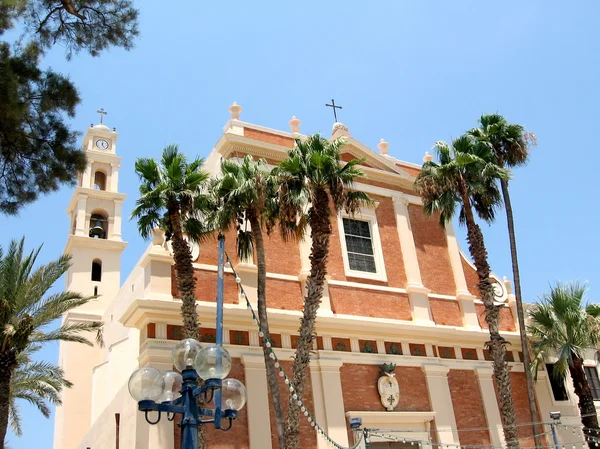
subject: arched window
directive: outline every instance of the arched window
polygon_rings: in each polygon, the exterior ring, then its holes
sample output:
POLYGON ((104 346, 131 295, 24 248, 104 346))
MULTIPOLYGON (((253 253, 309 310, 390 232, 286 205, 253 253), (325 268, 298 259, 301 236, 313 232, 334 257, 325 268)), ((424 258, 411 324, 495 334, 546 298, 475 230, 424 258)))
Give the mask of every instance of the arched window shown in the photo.
POLYGON ((105 211, 101 210, 94 210, 91 215, 89 225, 89 236, 93 238, 106 239, 108 232, 108 215, 105 211))
POLYGON ((94 259, 92 263, 91 278, 92 281, 96 281, 100 282, 102 277, 102 261, 98 259, 94 259))
POLYGON ((94 175, 94 188, 97 190, 106 190, 106 174, 101 171, 96 171, 94 175))

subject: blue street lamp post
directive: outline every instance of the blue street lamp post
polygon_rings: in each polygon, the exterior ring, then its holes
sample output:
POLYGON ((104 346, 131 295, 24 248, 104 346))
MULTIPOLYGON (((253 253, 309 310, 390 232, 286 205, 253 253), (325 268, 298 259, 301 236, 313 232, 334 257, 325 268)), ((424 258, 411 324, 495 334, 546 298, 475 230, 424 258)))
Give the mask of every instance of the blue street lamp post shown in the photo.
POLYGON ((139 410, 145 413, 146 421, 151 424, 157 424, 161 418, 161 413, 166 413, 169 421, 173 420, 177 414, 182 415, 181 424, 181 449, 198 449, 197 430, 199 425, 212 423, 215 428, 227 431, 232 427, 232 422, 246 403, 246 390, 244 385, 236 379, 226 378, 230 371, 232 363, 229 353, 222 347, 223 335, 224 250, 224 236, 220 234, 218 240, 218 268, 216 312, 216 344, 203 347, 194 339, 185 339, 179 342, 173 351, 173 363, 182 374, 169 370, 162 373, 152 367, 144 367, 137 370, 130 376, 129 389, 131 395, 138 403, 139 410), (200 396, 206 404, 214 402, 214 409, 201 408, 197 405, 200 396), (153 411, 158 412, 157 420, 151 420, 148 414, 153 411), (199 377, 205 381, 203 385, 199 385, 199 377), (222 422, 228 422, 225 427, 222 422))

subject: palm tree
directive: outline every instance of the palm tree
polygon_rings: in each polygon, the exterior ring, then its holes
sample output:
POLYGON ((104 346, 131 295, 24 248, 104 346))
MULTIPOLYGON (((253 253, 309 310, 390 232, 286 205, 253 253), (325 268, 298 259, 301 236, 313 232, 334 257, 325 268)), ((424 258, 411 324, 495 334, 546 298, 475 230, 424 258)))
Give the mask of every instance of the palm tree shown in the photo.
POLYGON ((213 188, 219 206, 215 216, 216 226, 221 230, 228 230, 233 224, 237 228, 237 255, 243 259, 251 258, 255 249, 257 264, 257 307, 261 327, 263 334, 263 350, 269 387, 272 399, 279 443, 279 448, 284 446, 284 415, 278 383, 278 374, 269 356, 271 352, 265 343, 271 340, 268 322, 266 295, 266 264, 263 231, 272 231, 274 218, 270 213, 274 195, 274 180, 265 169, 267 163, 262 159, 255 162, 251 155, 247 155, 241 162, 225 159, 221 163, 221 177, 215 181, 213 188), (250 233, 245 226, 246 222, 250 224, 250 233))
POLYGON ((0 449, 4 449, 4 442, 9 421, 11 398, 11 384, 19 364, 19 359, 33 345, 41 345, 53 341, 74 342, 93 345, 84 335, 88 332, 97 332, 97 342, 102 326, 102 322, 88 322, 62 325, 54 330, 46 330, 47 326, 63 314, 90 301, 93 297, 84 297, 78 293, 68 291, 59 293, 47 294, 52 285, 67 271, 70 265, 70 256, 66 255, 35 269, 35 263, 42 247, 27 254, 24 253, 24 239, 11 242, 6 253, 0 246, 0 449))
MULTIPOLYGON (((564 377, 569 373, 573 382, 575 394, 580 398, 578 404, 585 435, 590 436, 599 428, 597 415, 592 394, 586 378, 583 364, 586 349, 596 351, 600 348, 600 305, 586 303, 587 285, 576 282, 565 284, 557 282, 555 286, 551 286, 550 292, 542 295, 537 304, 533 305, 529 311, 530 320, 527 330, 532 340, 533 360, 531 369, 536 379, 539 366, 540 368, 550 356, 559 358, 554 365, 553 374, 564 377)), ((594 439, 589 438, 588 442, 590 449, 595 448, 594 439)))
MULTIPOLYGON (((310 359, 317 312, 321 302, 327 268, 327 261, 331 232, 331 218, 332 208, 336 213, 343 208, 350 214, 357 212, 361 206, 371 204, 371 200, 365 193, 351 190, 355 180, 365 174, 356 166, 363 161, 354 159, 344 164, 340 157, 343 140, 337 139, 331 142, 316 134, 302 140, 296 139, 294 148, 288 152, 288 156, 273 172, 279 179, 280 186, 278 191, 280 227, 284 234, 295 227, 302 229, 307 224, 310 228, 312 243, 310 258, 311 264, 310 273, 306 281, 306 294, 294 361, 292 383, 298 396, 302 396, 306 379, 306 372, 310 359), (308 207, 307 214, 302 213, 308 207)), ((299 449, 299 408, 296 401, 290 395, 285 433, 285 449, 299 449)))
POLYGON ((497 180, 508 176, 507 172, 491 162, 491 151, 488 145, 477 141, 467 134, 453 140, 451 145, 444 142, 435 143, 440 164, 431 161, 425 162, 415 182, 415 188, 422 198, 424 211, 427 216, 438 215, 442 226, 453 218, 458 204, 460 208, 459 221, 467 227, 467 237, 470 253, 477 269, 479 291, 486 310, 485 319, 489 327, 490 339, 486 344, 493 360, 493 368, 500 401, 501 416, 505 438, 508 447, 519 447, 516 425, 516 417, 511 392, 511 383, 506 358, 506 340, 499 334, 499 312, 502 305, 494 304, 494 292, 490 277, 490 268, 482 232, 475 220, 473 208, 481 220, 492 222, 495 216, 495 209, 500 201, 500 193, 497 187, 497 180))
POLYGON ((190 249, 183 234, 198 242, 206 235, 207 227, 204 216, 210 209, 210 198, 207 190, 209 174, 202 170, 203 160, 199 157, 189 163, 184 154, 180 153, 177 145, 168 145, 163 151, 160 163, 151 158, 138 158, 135 164, 135 170, 141 182, 139 188, 140 196, 131 215, 131 219, 137 219, 139 232, 143 238, 149 238, 155 227, 160 227, 165 231, 167 239, 172 241, 178 292, 182 301, 181 310, 185 338, 199 339, 199 326, 196 308, 195 285, 193 262, 190 249))
MULTIPOLYGON (((181 309, 184 337, 199 340, 199 325, 196 307, 195 282, 192 255, 184 235, 196 242, 202 241, 209 233, 210 227, 207 223, 206 216, 212 209, 211 198, 207 190, 210 178, 208 173, 202 170, 204 160, 198 157, 189 163, 184 154, 180 153, 177 145, 171 144, 163 149, 161 162, 157 163, 153 158, 138 158, 135 164, 135 170, 141 182, 139 188, 140 196, 130 218, 138 220, 138 228, 142 237, 147 239, 156 227, 163 229, 167 239, 172 241, 178 292, 182 302, 181 309)), ((204 426, 198 426, 198 448, 206 448, 206 435, 204 426)))
MULTIPOLYGON (((510 124, 499 114, 484 115, 479 118, 480 127, 471 130, 470 134, 480 141, 487 143, 490 147, 494 163, 500 168, 509 169, 526 164, 528 160, 530 147, 536 145, 536 139, 534 133, 526 132, 523 126, 515 124, 510 124)), ((537 407, 533 385, 532 373, 530 367, 531 363, 527 338, 521 292, 519 267, 518 262, 513 211, 508 187, 509 179, 500 179, 500 183, 506 212, 512 264, 515 293, 517 316, 519 325, 524 367, 528 393, 528 398, 534 436, 542 433, 536 429, 536 423, 538 419, 537 407)), ((535 441, 538 446, 543 445, 541 438, 536 436, 535 441)))
POLYGON ((49 404, 62 405, 60 394, 64 388, 70 388, 74 384, 65 379, 63 370, 57 366, 45 361, 33 361, 30 356, 42 347, 38 345, 31 345, 17 357, 17 366, 11 379, 9 406, 9 425, 16 436, 22 436, 21 418, 17 399, 24 400, 37 407, 44 417, 49 418, 51 411, 49 404))

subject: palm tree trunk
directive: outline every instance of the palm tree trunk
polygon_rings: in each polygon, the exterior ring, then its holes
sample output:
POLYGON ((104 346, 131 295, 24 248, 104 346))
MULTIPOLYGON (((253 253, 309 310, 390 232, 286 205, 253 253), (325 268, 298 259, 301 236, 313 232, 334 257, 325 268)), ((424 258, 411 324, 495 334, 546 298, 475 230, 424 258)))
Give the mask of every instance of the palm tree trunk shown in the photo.
MULTIPOLYGON (((168 207, 169 217, 171 225, 173 249, 175 265, 174 264, 177 280, 177 289, 182 302, 181 309, 181 313, 183 321, 183 328, 184 338, 192 338, 199 341, 199 327, 198 316, 196 308, 195 285, 193 262, 189 247, 183 236, 180 219, 179 206, 171 203, 168 207)), ((198 426, 198 449, 206 449, 206 434, 204 426, 198 426)), ((203 401, 199 397, 199 405, 203 406, 203 401)))
MULTIPOLYGON (((266 299, 266 267, 264 243, 261 225, 255 213, 249 213, 248 218, 250 222, 257 258, 257 304, 258 314, 262 331, 264 335, 263 342, 268 341, 272 341, 269 328, 268 321, 266 299)), ((278 373, 273 364, 269 356, 271 351, 263 343, 263 351, 267 374, 267 379, 272 399, 278 438, 279 447, 284 448, 284 431, 285 419, 281 400, 281 396, 278 383, 278 373)))
POLYGON ((533 380, 533 375, 531 371, 531 363, 527 336, 525 324, 525 320, 521 292, 520 279, 514 222, 512 207, 508 187, 508 180, 500 179, 501 186, 506 212, 508 227, 514 284, 517 315, 519 326, 524 368, 528 394, 528 398, 533 432, 536 446, 542 446, 543 443, 539 434, 543 433, 543 429, 537 427, 538 416, 536 399, 533 380))
MULTIPOLYGON (((310 257, 311 263, 311 270, 306 282, 306 295, 304 299, 304 305, 296 351, 293 366, 293 374, 292 383, 299 398, 303 396, 306 378, 306 373, 310 360, 317 313, 322 299, 326 273, 331 231, 330 210, 328 193, 324 190, 320 189, 315 192, 309 222, 311 229, 312 244, 310 257)), ((300 410, 295 400, 290 395, 288 403, 288 413, 285 432, 285 449, 300 449, 299 426, 300 410)))
POLYGON ((499 312, 502 305, 494 305, 494 293, 490 278, 490 271, 483 235, 480 228, 475 221, 470 202, 466 189, 461 191, 467 228, 467 236, 470 254, 473 258, 479 280, 479 291, 486 310, 485 318, 490 335, 490 340, 486 344, 492 357, 494 374, 500 402, 500 411, 506 444, 510 448, 518 448, 519 444, 516 423, 516 416, 511 391, 511 381, 506 360, 506 340, 499 334, 499 312))
POLYGON ((195 287, 195 282, 193 264, 191 253, 189 247, 182 234, 179 211, 177 206, 169 207, 169 217, 172 229, 172 240, 175 265, 174 265, 177 278, 177 289, 182 302, 181 311, 183 322, 184 337, 199 340, 199 328, 198 317, 196 308, 195 287))
POLYGON ((586 438, 589 437, 588 442, 589 449, 597 449, 594 441, 591 437, 596 432, 589 429, 599 429, 597 414, 593 398, 585 373, 582 359, 572 353, 573 365, 569 364, 569 370, 573 383, 575 392, 579 399, 578 406, 580 410, 581 422, 584 427, 583 431, 586 438))
POLYGON ((16 357, 14 351, 9 351, 7 352, 0 353, 0 449, 4 449, 5 445, 5 440, 8 426, 9 416, 9 407, 10 385, 11 378, 15 367, 16 367, 16 357))

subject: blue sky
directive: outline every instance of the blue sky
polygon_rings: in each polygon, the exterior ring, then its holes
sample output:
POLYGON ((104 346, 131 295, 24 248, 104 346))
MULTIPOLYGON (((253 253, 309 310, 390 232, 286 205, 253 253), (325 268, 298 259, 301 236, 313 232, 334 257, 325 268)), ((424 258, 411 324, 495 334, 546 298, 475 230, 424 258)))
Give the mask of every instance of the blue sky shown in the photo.
MULTIPOLYGON (((83 99, 72 125, 82 131, 99 118, 95 111, 102 106, 109 112, 104 121, 120 133, 118 152, 123 158, 119 189, 128 195, 123 212, 129 215, 138 190, 132 167, 137 156, 158 156, 165 145, 177 142, 186 154, 206 156, 218 139, 228 118, 227 108, 234 100, 243 107, 242 120, 286 131, 292 114, 301 119, 304 134, 319 131, 329 135, 333 120, 330 108, 323 105, 333 97, 343 108, 338 117, 358 140, 374 149, 382 136, 390 143, 390 154, 400 159, 418 163, 437 140, 448 140, 475 125, 480 113, 496 112, 536 133, 539 144, 528 166, 515 171, 511 186, 516 222, 524 297, 528 302, 547 289, 550 280, 589 280, 591 297, 597 301, 600 281, 595 258, 600 246, 597 232, 599 215, 591 195, 597 192, 595 165, 599 94, 598 87, 600 2, 583 1, 572 4, 556 1, 512 1, 496 2, 458 1, 302 2, 180 2, 164 9, 165 2, 139 2, 141 34, 133 51, 112 50, 95 59, 82 54, 67 62, 61 48, 53 50, 44 61, 54 69, 69 75, 79 88, 83 99)), ((28 248, 45 244, 39 261, 54 259, 62 253, 70 227, 65 211, 73 189, 65 188, 25 208, 16 218, 0 217, 0 246, 25 234, 28 248)), ((53 421, 24 405, 24 437, 10 440, 13 449, 52 448, 53 421)), ((498 275, 512 277, 505 223, 500 214, 497 224, 483 229, 493 269, 498 275)), ((147 244, 137 234, 135 223, 124 220, 123 236, 129 243, 122 260, 123 272, 127 274, 147 244)), ((57 346, 48 346, 41 355, 56 362, 57 346)))

